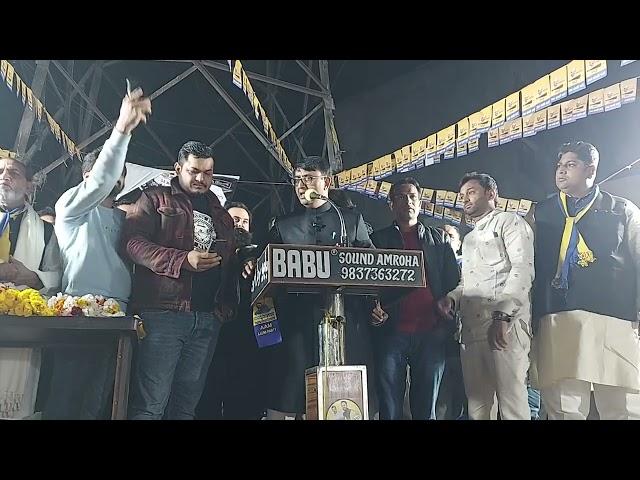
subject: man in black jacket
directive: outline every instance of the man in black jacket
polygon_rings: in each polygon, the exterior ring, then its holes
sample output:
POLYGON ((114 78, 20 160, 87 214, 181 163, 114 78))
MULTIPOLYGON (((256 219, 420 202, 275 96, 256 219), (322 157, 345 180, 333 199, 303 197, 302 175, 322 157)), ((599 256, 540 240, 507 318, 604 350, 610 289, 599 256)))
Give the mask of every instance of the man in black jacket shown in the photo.
POLYGON ((380 419, 401 419, 407 367, 410 366, 411 379, 410 398, 412 419, 435 419, 436 400, 445 365, 445 342, 448 335, 453 335, 453 326, 441 320, 435 309, 436 301, 458 285, 459 273, 454 252, 445 233, 433 227, 428 227, 419 221, 421 189, 419 184, 414 178, 408 177, 397 182, 390 188, 389 205, 395 217, 394 224, 373 234, 372 239, 377 248, 423 250, 427 283, 426 288, 414 289, 399 298, 396 292, 382 293, 381 304, 376 305, 372 313, 371 322, 376 327, 374 335, 374 347, 378 394, 380 405, 380 419))
POLYGON ((537 382, 549 419, 585 419, 589 416, 590 396, 592 389, 601 419, 640 419, 640 341, 638 335, 638 325, 640 306, 640 209, 629 200, 603 192, 595 182, 600 154, 593 145, 585 142, 564 144, 559 152, 556 173, 557 194, 537 206, 535 213, 535 279, 533 295, 533 320, 537 326, 535 355, 538 375, 537 382))
MULTIPOLYGON (((270 360, 268 367, 268 380, 269 386, 267 419, 300 418, 305 411, 305 369, 318 364, 318 325, 322 315, 324 303, 321 295, 299 294, 285 294, 274 298, 277 316, 282 334, 283 342, 269 348, 270 360)), ((327 197, 331 183, 330 168, 327 160, 320 157, 308 157, 296 164, 292 181, 298 199, 305 209, 275 219, 270 230, 269 243, 308 245, 335 245, 340 242, 341 232, 338 214, 326 200, 305 198, 305 191, 312 189, 327 197)), ((346 364, 356 365, 369 364, 372 356, 369 337, 368 316, 363 299, 356 297, 346 297, 345 302, 346 325, 345 329, 346 353, 346 364)), ((366 248, 373 247, 362 215, 354 209, 341 209, 347 229, 348 246, 366 248)))

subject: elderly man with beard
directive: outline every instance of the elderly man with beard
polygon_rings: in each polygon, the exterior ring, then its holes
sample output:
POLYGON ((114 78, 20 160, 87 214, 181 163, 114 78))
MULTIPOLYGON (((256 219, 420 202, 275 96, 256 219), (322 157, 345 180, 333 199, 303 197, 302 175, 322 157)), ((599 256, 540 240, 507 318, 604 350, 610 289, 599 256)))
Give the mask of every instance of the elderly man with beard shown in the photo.
MULTIPOLYGON (((141 121, 145 122, 151 111, 150 99, 143 97, 142 89, 137 89, 123 99, 119 117, 110 137, 103 146, 86 155, 83 160, 82 168, 83 182, 65 192, 56 203, 56 233, 59 240, 63 265, 62 292, 75 296, 91 294, 117 299, 122 310, 126 311, 131 288, 131 277, 129 268, 118 253, 121 232, 126 214, 114 206, 114 200, 123 188, 126 172, 125 163, 127 150, 132 132, 141 121)), ((66 349, 55 350, 51 391, 45 409, 45 419, 100 419, 109 418, 109 395, 113 387, 115 360, 113 349, 66 349)))
POLYGON ((260 419, 266 406, 264 401, 266 387, 264 377, 260 371, 260 351, 254 337, 250 302, 251 298, 251 281, 249 277, 255 264, 256 246, 252 244, 252 234, 250 230, 253 218, 251 212, 245 204, 240 202, 226 202, 225 207, 234 221, 234 231, 237 249, 235 270, 240 297, 237 319, 225 325, 221 330, 219 342, 210 369, 206 386, 198 410, 198 419, 260 419))
MULTIPOLYGON (((57 242, 52 225, 43 222, 27 200, 33 189, 33 173, 29 165, 25 165, 19 159, 0 156, 0 282, 10 282, 17 285, 41 290, 42 293, 55 293, 60 283, 60 256, 57 242)), ((0 353, 0 418, 22 419, 34 413, 39 374, 41 353, 40 349, 22 348, 1 348, 0 353)))

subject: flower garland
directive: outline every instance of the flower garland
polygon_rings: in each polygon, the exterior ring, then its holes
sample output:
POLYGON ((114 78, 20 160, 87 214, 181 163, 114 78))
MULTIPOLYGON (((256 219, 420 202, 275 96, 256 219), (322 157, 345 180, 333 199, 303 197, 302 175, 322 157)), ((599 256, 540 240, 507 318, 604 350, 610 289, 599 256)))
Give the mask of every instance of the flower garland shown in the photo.
POLYGON ((37 290, 31 289, 18 290, 13 283, 0 283, 0 315, 33 316, 75 316, 104 317, 125 316, 118 302, 111 298, 107 299, 103 296, 90 294, 79 297, 60 293, 47 299, 40 294, 37 290))

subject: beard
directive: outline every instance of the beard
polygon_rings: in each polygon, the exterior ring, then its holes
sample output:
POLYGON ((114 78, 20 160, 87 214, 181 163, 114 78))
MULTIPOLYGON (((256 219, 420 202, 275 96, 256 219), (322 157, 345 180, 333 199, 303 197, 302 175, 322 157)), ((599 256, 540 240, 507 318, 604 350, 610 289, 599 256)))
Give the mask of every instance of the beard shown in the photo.
POLYGON ((5 188, 0 188, 0 204, 9 208, 13 208, 22 204, 25 202, 25 192, 17 192, 11 189, 5 188))
POLYGON ((236 244, 236 248, 240 248, 252 244, 252 233, 238 227, 234 228, 234 229, 234 236, 236 244))

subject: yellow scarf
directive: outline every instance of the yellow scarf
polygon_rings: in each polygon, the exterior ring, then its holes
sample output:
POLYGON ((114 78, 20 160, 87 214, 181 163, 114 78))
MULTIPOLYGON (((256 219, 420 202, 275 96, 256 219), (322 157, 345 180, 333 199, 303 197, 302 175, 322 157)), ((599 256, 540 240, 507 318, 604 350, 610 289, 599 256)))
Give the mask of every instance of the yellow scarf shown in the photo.
POLYGON ((563 192, 559 192, 559 202, 562 210, 565 216, 565 223, 561 241, 556 274, 553 283, 556 288, 568 288, 568 278, 569 268, 571 264, 576 264, 581 267, 587 267, 596 260, 593 253, 587 245, 579 231, 576 224, 589 210, 592 206, 599 193, 599 189, 596 185, 592 198, 586 206, 576 212, 575 216, 570 216, 567 206, 567 195, 563 192))

